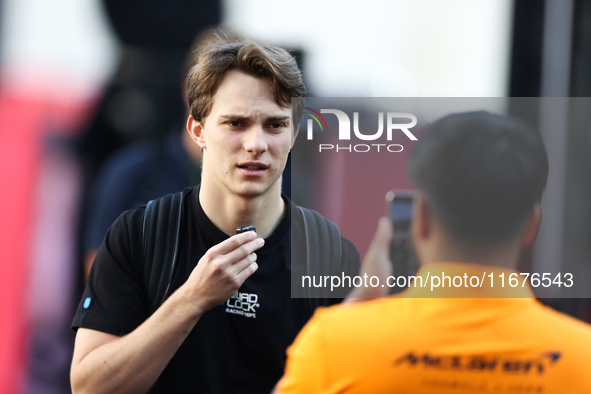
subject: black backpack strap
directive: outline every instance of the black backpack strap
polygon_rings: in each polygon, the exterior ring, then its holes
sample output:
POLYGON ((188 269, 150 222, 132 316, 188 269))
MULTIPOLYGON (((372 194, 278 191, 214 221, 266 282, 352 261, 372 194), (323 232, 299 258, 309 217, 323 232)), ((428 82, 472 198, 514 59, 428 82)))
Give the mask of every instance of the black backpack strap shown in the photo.
MULTIPOLYGON (((336 224, 321 216, 318 212, 297 206, 303 218, 305 232, 307 251, 307 273, 310 274, 314 271, 320 269, 328 274, 328 270, 322 270, 321 267, 328 268, 327 264, 318 264, 321 262, 339 262, 341 258, 341 236, 336 224), (312 266, 314 261, 317 266, 312 266)), ((324 272, 318 272, 320 275, 324 272)))
MULTIPOLYGON (((321 276, 334 274, 330 268, 340 266, 342 254, 341 236, 336 224, 321 216, 318 212, 297 206, 299 212, 303 221, 304 233, 304 242, 300 243, 305 246, 306 255, 305 258, 305 274, 311 276, 321 276)), ((310 315, 319 305, 328 306, 328 289, 324 288, 306 288, 307 297, 310 315)))
POLYGON ((179 236, 181 223, 184 192, 167 195, 158 199, 149 201, 146 207, 143 220, 142 237, 142 259, 144 263, 144 288, 146 292, 147 308, 150 315, 164 302, 169 295, 172 279, 176 268, 179 245, 179 236))

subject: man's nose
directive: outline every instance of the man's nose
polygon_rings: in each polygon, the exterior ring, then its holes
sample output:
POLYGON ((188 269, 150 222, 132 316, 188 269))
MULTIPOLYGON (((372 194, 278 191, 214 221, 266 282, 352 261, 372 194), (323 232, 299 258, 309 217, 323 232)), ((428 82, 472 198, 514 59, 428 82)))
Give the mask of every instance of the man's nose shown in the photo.
POLYGON ((267 136, 263 127, 258 125, 252 127, 245 133, 244 148, 247 151, 256 155, 258 155, 263 152, 267 151, 267 136))

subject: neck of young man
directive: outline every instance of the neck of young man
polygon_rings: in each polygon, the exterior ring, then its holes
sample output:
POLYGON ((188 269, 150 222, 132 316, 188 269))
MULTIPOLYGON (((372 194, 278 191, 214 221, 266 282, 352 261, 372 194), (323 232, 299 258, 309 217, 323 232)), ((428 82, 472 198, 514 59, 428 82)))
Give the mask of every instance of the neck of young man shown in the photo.
POLYGON ((213 224, 229 236, 234 235, 238 227, 249 225, 255 225, 258 237, 267 238, 279 224, 286 212, 286 204, 281 195, 281 178, 269 189, 263 194, 252 197, 245 197, 229 191, 223 186, 211 181, 208 177, 204 176, 200 187, 199 200, 204 212, 213 224))
POLYGON ((433 240, 430 246, 424 248, 421 265, 443 262, 450 262, 469 263, 515 269, 517 265, 520 252, 520 243, 518 238, 508 240, 496 246, 479 246, 477 245, 468 247, 464 244, 460 244, 453 239, 444 237, 433 240))

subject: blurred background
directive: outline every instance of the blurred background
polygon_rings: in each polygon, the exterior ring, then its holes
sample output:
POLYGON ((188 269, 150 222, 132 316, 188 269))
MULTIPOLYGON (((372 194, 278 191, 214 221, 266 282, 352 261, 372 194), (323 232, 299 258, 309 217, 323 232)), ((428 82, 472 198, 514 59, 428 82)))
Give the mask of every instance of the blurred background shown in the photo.
MULTIPOLYGON (((0 0, 0 393, 70 393, 68 375, 74 335, 69 326, 84 283, 85 271, 104 233, 104 223, 114 220, 113 214, 171 189, 199 182, 198 159, 184 143, 181 132, 187 116, 182 94, 189 50, 204 28, 220 25, 291 50, 300 62, 311 97, 589 97, 591 88, 591 2, 581 0, 397 0, 275 2, 270 0, 238 1, 145 0, 0 0), (183 170, 178 182, 164 185, 147 175, 169 162, 167 154, 180 160, 165 171, 183 170)), ((576 109, 563 100, 561 110, 546 111, 540 101, 507 100, 506 114, 517 114, 543 134, 551 160, 551 171, 544 201, 544 225, 528 261, 543 267, 559 267, 565 260, 588 266, 591 261, 591 124, 587 101, 579 101, 576 109), (569 116, 574 110, 581 116, 586 127, 569 127, 569 116)), ((552 306, 584 320, 591 321, 589 298, 543 300, 552 306)), ((338 223, 339 212, 333 218, 364 254, 365 238, 354 239, 354 223, 338 223)))

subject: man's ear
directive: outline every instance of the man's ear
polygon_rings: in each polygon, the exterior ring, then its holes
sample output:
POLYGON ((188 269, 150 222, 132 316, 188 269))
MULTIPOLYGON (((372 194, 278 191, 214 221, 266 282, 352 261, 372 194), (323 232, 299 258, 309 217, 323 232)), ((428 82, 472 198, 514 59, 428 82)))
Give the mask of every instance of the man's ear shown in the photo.
POLYGON ((190 135, 193 140, 201 149, 205 149, 206 147, 204 135, 202 122, 197 121, 190 115, 187 122, 187 129, 190 135))
POLYGON ((413 203, 414 205, 413 209, 416 209, 415 226, 416 236, 422 240, 428 238, 431 233, 433 229, 433 217, 431 214, 431 210, 424 197, 420 194, 418 194, 413 203))
POLYGON ((532 245, 536 238, 541 224, 542 216, 542 211, 541 206, 538 202, 533 208, 528 218, 523 231, 522 238, 522 246, 528 247, 532 245))
POLYGON ((432 219, 430 210, 423 196, 419 194, 417 194, 413 202, 413 222, 412 224, 413 238, 418 241, 426 239, 430 235, 432 228, 432 219))

